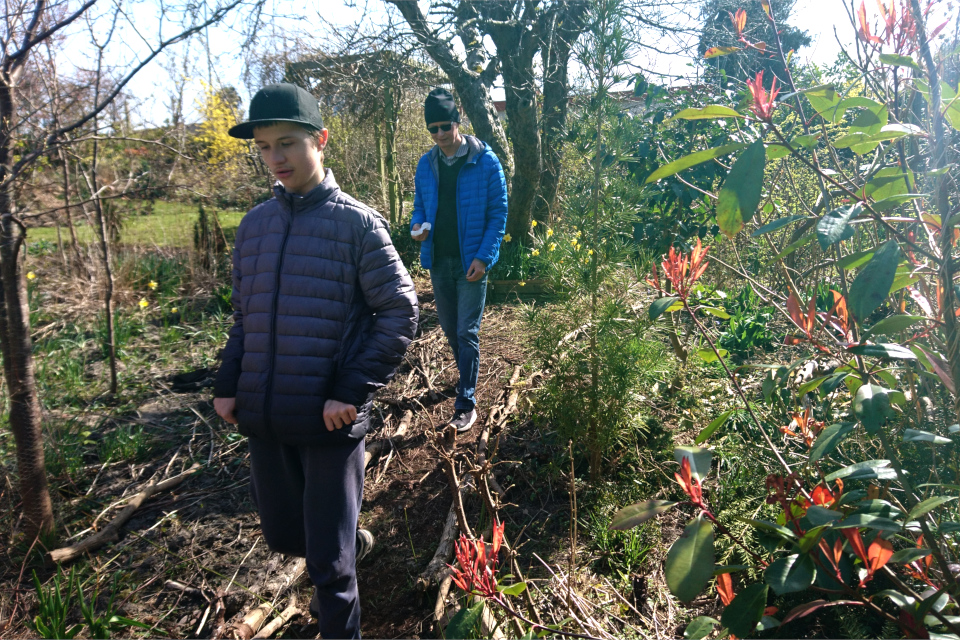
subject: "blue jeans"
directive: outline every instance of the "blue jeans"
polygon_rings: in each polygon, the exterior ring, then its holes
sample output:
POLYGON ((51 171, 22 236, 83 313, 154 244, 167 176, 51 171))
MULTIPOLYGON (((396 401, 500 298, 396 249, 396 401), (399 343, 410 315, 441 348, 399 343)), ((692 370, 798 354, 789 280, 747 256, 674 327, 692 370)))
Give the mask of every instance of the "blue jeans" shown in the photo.
POLYGON ((454 355, 459 371, 455 409, 468 411, 476 407, 475 393, 479 371, 479 331, 485 303, 487 275, 475 282, 468 282, 459 257, 434 257, 431 275, 439 321, 454 355))

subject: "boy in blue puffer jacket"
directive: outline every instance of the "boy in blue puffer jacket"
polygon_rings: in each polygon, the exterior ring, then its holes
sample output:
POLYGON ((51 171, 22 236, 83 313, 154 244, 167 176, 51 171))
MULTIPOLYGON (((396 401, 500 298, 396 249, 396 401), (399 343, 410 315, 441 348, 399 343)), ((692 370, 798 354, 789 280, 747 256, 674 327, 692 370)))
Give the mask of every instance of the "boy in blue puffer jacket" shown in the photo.
POLYGON ((421 242, 421 264, 430 270, 439 322, 448 340, 459 369, 459 379, 453 417, 449 422, 460 432, 468 431, 476 420, 475 395, 479 370, 479 329, 484 308, 487 279, 486 272, 496 263, 507 220, 507 194, 505 178, 500 162, 490 146, 476 138, 459 132, 460 116, 452 95, 446 89, 436 88, 428 94, 424 108, 426 126, 436 145, 419 160, 415 176, 415 194, 411 228, 413 238, 421 242))

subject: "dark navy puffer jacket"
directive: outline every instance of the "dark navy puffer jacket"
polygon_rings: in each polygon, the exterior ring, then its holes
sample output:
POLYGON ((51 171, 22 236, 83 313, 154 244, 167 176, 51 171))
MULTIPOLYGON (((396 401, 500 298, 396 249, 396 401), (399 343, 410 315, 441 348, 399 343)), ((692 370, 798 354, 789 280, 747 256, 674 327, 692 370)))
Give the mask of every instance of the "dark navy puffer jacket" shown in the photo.
POLYGON ((373 392, 392 377, 414 335, 419 315, 415 288, 390 239, 388 225, 378 213, 340 191, 329 168, 322 183, 303 197, 290 194, 277 185, 274 198, 247 212, 238 229, 233 257, 233 299, 235 323, 229 334, 214 389, 216 397, 236 397, 236 414, 242 434, 298 445, 333 444, 364 437, 368 427, 373 392), (354 424, 329 433, 325 428, 322 413, 327 398, 355 405, 359 414, 354 424))

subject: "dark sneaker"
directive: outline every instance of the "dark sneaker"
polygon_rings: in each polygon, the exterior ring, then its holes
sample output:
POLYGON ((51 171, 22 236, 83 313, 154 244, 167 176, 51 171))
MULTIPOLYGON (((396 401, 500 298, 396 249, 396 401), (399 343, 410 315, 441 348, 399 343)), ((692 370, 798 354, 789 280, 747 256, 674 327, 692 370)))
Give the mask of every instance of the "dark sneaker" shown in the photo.
POLYGON ((470 430, 477 418, 477 414, 475 409, 471 409, 469 410, 455 410, 453 417, 448 424, 453 425, 458 433, 462 433, 470 430))
POLYGON ((363 529, 358 529, 356 536, 356 563, 358 563, 371 552, 374 547, 375 542, 374 537, 370 531, 363 529))

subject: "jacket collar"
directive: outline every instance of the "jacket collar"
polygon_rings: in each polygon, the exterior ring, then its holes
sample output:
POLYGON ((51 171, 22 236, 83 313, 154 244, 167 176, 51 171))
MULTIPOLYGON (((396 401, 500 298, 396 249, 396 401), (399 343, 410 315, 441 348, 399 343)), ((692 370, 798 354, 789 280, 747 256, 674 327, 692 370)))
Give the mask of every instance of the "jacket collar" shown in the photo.
MULTIPOLYGON (((487 145, 476 137, 468 134, 462 134, 468 145, 467 163, 475 162, 478 155, 485 151, 487 145)), ((439 146, 435 144, 428 153, 431 161, 435 166, 439 161, 439 155, 441 152, 439 146)))
POLYGON ((337 194, 340 190, 331 169, 324 168, 325 175, 322 182, 306 194, 302 196, 287 192, 279 181, 273 186, 273 192, 285 213, 289 213, 295 208, 302 211, 306 208, 313 208, 322 204, 337 194))

